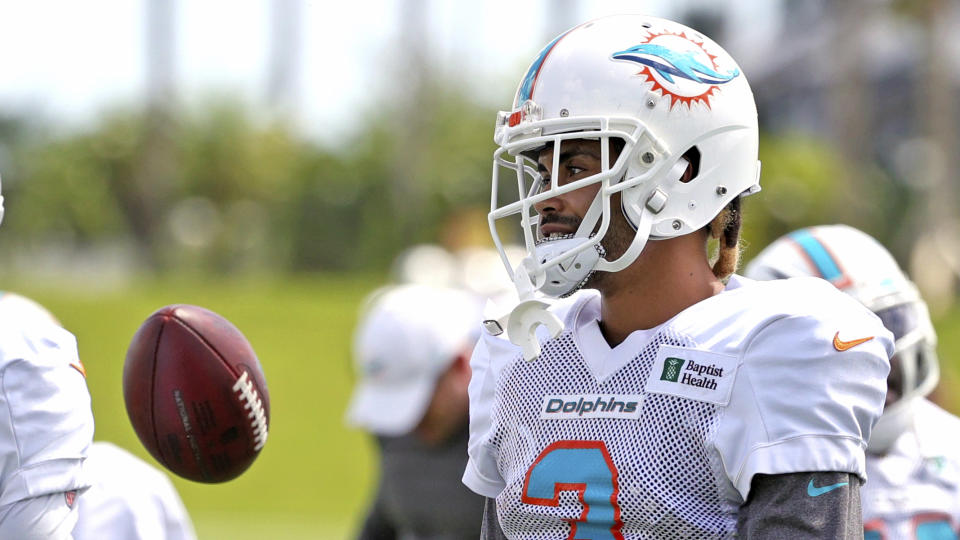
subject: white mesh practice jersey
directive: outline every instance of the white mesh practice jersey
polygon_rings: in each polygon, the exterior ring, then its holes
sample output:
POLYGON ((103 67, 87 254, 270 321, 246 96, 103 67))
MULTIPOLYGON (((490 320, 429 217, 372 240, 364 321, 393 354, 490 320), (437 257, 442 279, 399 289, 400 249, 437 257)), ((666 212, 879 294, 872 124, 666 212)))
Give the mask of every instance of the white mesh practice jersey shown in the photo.
POLYGON ((79 519, 73 532, 74 540, 126 539, 135 540, 192 540, 196 538, 191 520, 173 484, 166 474, 121 448, 107 442, 98 441, 91 446, 86 468, 94 484, 78 499, 79 519))
POLYGON ((76 340, 72 334, 51 322, 17 319, 12 315, 2 315, 0 319, 0 507, 24 499, 46 494, 85 489, 89 485, 82 476, 82 464, 92 439, 94 427, 90 398, 82 365, 78 357, 76 340))
POLYGON ((540 332, 542 355, 531 363, 523 360, 520 350, 502 336, 483 335, 472 358, 470 457, 463 481, 476 492, 497 499, 498 518, 507 537, 524 539, 585 538, 727 538, 735 534, 737 510, 747 497, 753 475, 816 471, 842 471, 864 476, 864 443, 883 406, 893 338, 872 313, 825 281, 807 278, 756 283, 734 275, 724 292, 690 307, 655 329, 635 332, 611 350, 598 325, 600 300, 594 291, 584 291, 551 307, 565 323, 565 331, 554 340, 540 332))
POLYGON ((960 419, 924 399, 918 399, 913 403, 914 421, 912 429, 904 432, 895 442, 888 453, 882 456, 867 454, 868 481, 861 490, 862 505, 866 540, 913 540, 957 538, 957 530, 960 525, 960 444, 960 419))

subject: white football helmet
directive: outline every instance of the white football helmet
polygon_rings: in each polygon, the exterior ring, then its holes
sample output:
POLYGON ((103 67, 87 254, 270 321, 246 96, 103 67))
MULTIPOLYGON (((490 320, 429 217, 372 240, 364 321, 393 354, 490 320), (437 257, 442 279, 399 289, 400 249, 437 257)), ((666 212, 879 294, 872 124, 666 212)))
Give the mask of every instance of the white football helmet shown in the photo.
POLYGON ((873 453, 885 453, 896 439, 912 422, 913 401, 929 394, 939 381, 939 368, 936 352, 937 338, 927 308, 916 287, 902 271, 893 257, 881 244, 867 234, 846 225, 831 225, 801 229, 778 239, 765 249, 747 266, 745 274, 752 279, 765 280, 804 276, 812 276, 826 279, 873 311, 894 335, 896 350, 888 386, 900 393, 900 399, 887 407, 873 430, 868 448, 873 453))
MULTIPOLYGON (((495 243, 522 299, 532 298, 537 291, 551 297, 562 297, 576 291, 594 271, 617 272, 635 261, 649 239, 667 239, 702 229, 734 198, 759 191, 758 133, 756 109, 750 86, 734 60, 721 47, 697 31, 668 20, 639 15, 618 15, 586 22, 558 36, 539 53, 521 81, 511 110, 499 113, 496 124, 492 198, 488 220, 495 243), (547 187, 540 184, 537 169, 538 150, 572 139, 600 140, 603 172, 560 186, 556 174, 547 187), (597 195, 573 237, 546 241, 538 235, 537 203, 594 184, 601 186, 597 195), (628 250, 616 260, 605 260, 600 244, 610 226, 612 212, 622 212, 637 232, 628 250), (525 256, 521 261, 510 260, 500 236, 502 220, 523 227, 525 256), (616 160, 612 162, 611 139, 619 139, 623 146, 616 160), (690 161, 696 175, 687 182, 680 181, 690 161), (620 208, 611 208, 611 196, 622 193, 620 208)), ((553 171, 558 169, 560 151, 553 153, 553 171)))

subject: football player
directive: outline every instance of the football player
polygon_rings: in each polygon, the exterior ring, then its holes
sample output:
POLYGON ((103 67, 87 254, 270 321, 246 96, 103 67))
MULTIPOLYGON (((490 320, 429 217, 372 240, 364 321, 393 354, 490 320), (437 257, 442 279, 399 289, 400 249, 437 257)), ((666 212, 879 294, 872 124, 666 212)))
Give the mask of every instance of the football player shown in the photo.
POLYGON ((461 538, 478 538, 484 501, 458 482, 466 461, 468 412, 469 354, 476 341, 481 309, 480 301, 475 295, 453 288, 408 284, 385 288, 372 294, 355 335, 354 358, 359 377, 348 411, 347 422, 374 434, 379 447, 380 479, 376 494, 358 537, 365 540, 461 538))
MULTIPOLYGON (((63 495, 64 499, 69 498, 72 518, 77 523, 68 531, 69 521, 63 525, 63 529, 48 537, 43 532, 31 537, 26 532, 1 538, 72 538, 78 540, 126 539, 131 540, 193 540, 195 536, 191 521, 174 487, 165 474, 117 446, 103 441, 90 444, 86 450, 86 458, 83 463, 83 475, 87 488, 63 495)), ((12 292, 0 292, 0 320, 13 321, 26 328, 60 328, 60 322, 44 307, 31 299, 12 292)), ((29 405, 13 394, 7 393, 6 397, 11 411, 29 405)), ((74 391, 73 385, 66 383, 73 378, 65 378, 63 392, 68 395, 74 391)), ((76 361, 73 369, 83 371, 83 366, 76 361)), ((43 524, 49 517, 45 516, 36 520, 43 524)))
POLYGON ((586 22, 560 35, 541 51, 522 79, 512 109, 498 116, 490 230, 499 249, 507 222, 521 225, 527 256, 518 262, 501 253, 521 299, 508 313, 489 313, 472 359, 469 461, 462 480, 486 499, 485 538, 861 538, 860 484, 865 477, 864 448, 883 404, 893 337, 865 307, 820 279, 755 282, 731 275, 737 264, 741 197, 759 191, 758 136, 755 104, 748 82, 732 57, 702 33, 671 21, 638 15, 620 15, 586 22), (719 240, 718 258, 711 264, 706 253, 709 237, 719 240))
POLYGON ((778 239, 760 253, 745 270, 748 277, 764 280, 808 276, 826 279, 873 311, 894 335, 896 350, 891 362, 885 410, 873 430, 867 449, 866 469, 869 480, 861 490, 865 539, 885 540, 934 538, 943 539, 956 538, 960 519, 960 451, 955 443, 960 434, 960 420, 924 398, 936 387, 939 376, 936 348, 936 337, 926 306, 917 289, 903 273, 890 253, 877 241, 865 233, 844 224, 801 229, 778 239))
POLYGON ((79 518, 73 532, 75 540, 95 540, 114 539, 137 540, 195 540, 196 537, 191 520, 174 486, 167 475, 124 449, 106 441, 97 441, 91 445, 85 469, 92 482, 91 487, 77 500, 79 518))
MULTIPOLYGON (((89 486, 82 472, 82 464, 92 439, 94 427, 90 399, 74 336, 53 322, 40 317, 22 316, 20 309, 6 309, 0 296, 0 410, 0 538, 31 540, 71 538, 71 532, 77 519, 76 497, 89 486)), ((4 295, 8 304, 20 305, 16 295, 4 295)), ((0 195, 0 221, 3 214, 3 199, 0 195)))

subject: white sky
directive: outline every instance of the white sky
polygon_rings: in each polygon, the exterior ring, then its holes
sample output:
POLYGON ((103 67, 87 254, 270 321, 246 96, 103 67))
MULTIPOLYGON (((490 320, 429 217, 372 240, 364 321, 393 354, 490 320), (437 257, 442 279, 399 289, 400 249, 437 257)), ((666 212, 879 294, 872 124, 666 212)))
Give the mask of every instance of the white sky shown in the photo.
MULTIPOLYGON (((23 112, 69 126, 87 124, 104 108, 137 102, 144 97, 146 72, 145 21, 146 0, 0 0, 0 113, 23 112)), ((301 2, 301 55, 293 108, 301 126, 312 135, 329 136, 324 127, 342 125, 355 110, 388 91, 399 53, 392 46, 397 36, 400 0, 273 0, 301 2)), ((465 79, 488 82, 477 89, 478 98, 493 105, 508 98, 523 68, 550 36, 551 9, 575 6, 574 12, 558 17, 566 27, 586 18, 621 12, 639 12, 668 17, 698 0, 487 0, 480 2, 425 0, 434 54, 446 73, 463 72, 465 79)), ((236 95, 254 105, 264 105, 270 46, 270 0, 168 0, 176 3, 174 74, 177 94, 186 101, 217 92, 236 95)), ((750 4, 752 13, 758 8, 749 0, 739 0, 738 4, 750 4)))

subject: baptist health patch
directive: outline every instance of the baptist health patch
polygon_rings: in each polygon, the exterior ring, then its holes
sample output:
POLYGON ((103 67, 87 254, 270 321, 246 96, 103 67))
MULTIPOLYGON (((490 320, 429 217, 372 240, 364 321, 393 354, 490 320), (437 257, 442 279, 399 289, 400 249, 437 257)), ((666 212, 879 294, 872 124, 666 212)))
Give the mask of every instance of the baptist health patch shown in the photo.
POLYGON ((643 397, 639 395, 593 394, 576 394, 574 395, 548 395, 544 397, 542 405, 540 418, 545 420, 556 419, 606 418, 620 418, 635 419, 640 417, 642 406, 643 397))
POLYGON ((649 393, 672 395, 724 406, 729 403, 738 365, 738 357, 702 350, 668 346, 661 346, 645 386, 645 391, 649 393))

